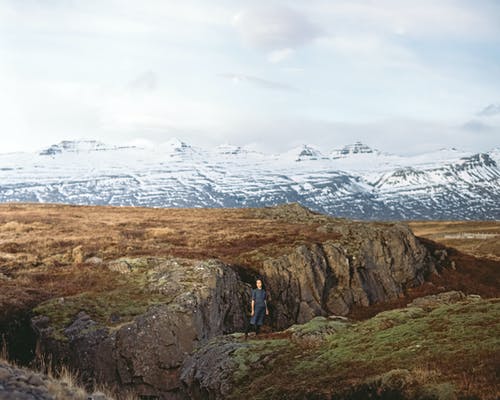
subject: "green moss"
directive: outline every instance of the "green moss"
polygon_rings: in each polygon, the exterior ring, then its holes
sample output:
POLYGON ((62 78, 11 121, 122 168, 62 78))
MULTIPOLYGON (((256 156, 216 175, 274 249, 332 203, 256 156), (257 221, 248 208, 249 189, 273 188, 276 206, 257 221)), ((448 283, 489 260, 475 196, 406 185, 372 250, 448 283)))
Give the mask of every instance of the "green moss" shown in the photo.
POLYGON ((111 327, 131 320, 136 316, 145 312, 152 305, 165 303, 171 301, 167 296, 159 294, 153 294, 146 290, 147 277, 143 273, 130 273, 118 276, 116 286, 113 290, 103 291, 88 291, 69 297, 53 299, 39 305, 33 310, 35 314, 47 316, 50 320, 50 325, 54 330, 52 336, 60 340, 65 338, 63 330, 70 325, 80 311, 84 311, 98 324, 96 328, 104 326, 111 327))
MULTIPOLYGON (((265 341, 237 351, 234 356, 238 366, 235 372, 236 385, 234 399, 246 392, 258 392, 259 387, 273 386, 267 395, 259 394, 254 398, 294 398, 295 394, 311 390, 320 393, 329 387, 339 391, 359 387, 391 388, 398 384, 416 398, 451 399, 464 388, 464 374, 467 374, 467 389, 473 395, 489 389, 489 385, 480 382, 495 381, 495 361, 500 353, 500 299, 490 299, 439 306, 431 311, 413 307, 383 312, 368 320, 351 325, 346 324, 314 346, 286 339, 265 341), (406 371, 402 376, 393 371, 406 371), (379 376, 374 380, 366 380, 371 376, 379 376)), ((323 330, 327 320, 319 318, 301 326, 294 326, 293 330, 314 334, 314 330, 323 330)))
POLYGON ((232 354, 232 359, 235 363, 236 367, 233 371, 233 379, 235 383, 235 389, 229 398, 236 399, 247 398, 249 392, 248 383, 253 382, 254 386, 259 388, 259 393, 254 395, 265 395, 261 388, 269 388, 265 381, 270 374, 274 371, 283 369, 282 365, 296 352, 296 346, 286 339, 276 339, 274 340, 248 340, 246 346, 238 349, 232 354))
POLYGON ((332 319, 327 318, 319 316, 312 319, 304 324, 299 324, 293 325, 286 330, 292 332, 293 335, 299 337, 314 336, 319 337, 327 335, 345 329, 351 325, 347 321, 332 319))
POLYGON ((496 334, 500 317, 500 306, 498 302, 490 301, 488 307, 480 306, 476 303, 466 304, 460 303, 442 306, 427 314, 422 309, 412 308, 384 312, 369 320, 356 326, 344 334, 330 336, 328 343, 328 347, 322 355, 323 359, 328 360, 346 368, 353 362, 376 363, 395 368, 406 366, 410 361, 425 360, 431 358, 455 358, 457 350, 461 352, 476 353, 487 352, 489 346, 500 347, 500 340, 496 334))

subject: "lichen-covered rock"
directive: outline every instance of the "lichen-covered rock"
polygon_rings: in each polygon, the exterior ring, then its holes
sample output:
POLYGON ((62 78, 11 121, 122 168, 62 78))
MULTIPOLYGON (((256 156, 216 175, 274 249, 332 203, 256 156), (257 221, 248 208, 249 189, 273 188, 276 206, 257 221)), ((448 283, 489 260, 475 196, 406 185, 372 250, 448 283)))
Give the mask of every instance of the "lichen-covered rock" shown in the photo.
MULTIPOLYGON (((216 260, 200 261, 173 259, 126 261, 134 268, 126 272, 128 277, 134 277, 142 283, 142 290, 146 299, 155 296, 156 302, 129 320, 123 320, 120 315, 115 315, 115 323, 111 320, 99 321, 98 308, 87 299, 81 300, 81 307, 66 327, 56 327, 58 311, 66 304, 54 302, 53 308, 45 306, 38 309, 49 315, 39 314, 33 318, 32 323, 41 340, 42 350, 46 353, 53 355, 54 359, 81 371, 87 386, 99 381, 125 389, 132 389, 141 396, 159 396, 163 399, 180 399, 184 397, 179 385, 179 366, 184 359, 195 347, 197 343, 204 342, 213 336, 244 329, 244 313, 249 303, 249 286, 241 282, 235 272, 228 266, 216 260)), ((75 303, 71 303, 71 309, 76 311, 75 303)), ((66 299, 65 303, 69 304, 71 299, 66 299)))
POLYGON ((225 399, 233 390, 233 374, 239 365, 232 355, 236 350, 251 346, 240 340, 237 336, 231 335, 226 335, 214 338, 205 345, 195 351, 185 359, 182 366, 180 378, 187 394, 192 399, 225 399))
POLYGON ((444 304, 452 304, 461 301, 473 301, 480 300, 482 296, 476 295, 467 295, 460 291, 449 291, 417 298, 408 304, 408 307, 420 307, 424 309, 429 309, 437 307, 444 304))
POLYGON ((406 225, 399 224, 373 225, 352 223, 337 226, 343 238, 338 241, 330 241, 320 244, 301 245, 289 254, 278 258, 264 261, 261 273, 265 276, 270 289, 273 311, 273 320, 276 328, 283 329, 295 323, 304 323, 316 316, 326 316, 331 314, 346 315, 354 305, 368 305, 393 299, 403 295, 406 288, 417 286, 422 283, 429 274, 436 272, 433 259, 426 248, 421 244, 406 225))

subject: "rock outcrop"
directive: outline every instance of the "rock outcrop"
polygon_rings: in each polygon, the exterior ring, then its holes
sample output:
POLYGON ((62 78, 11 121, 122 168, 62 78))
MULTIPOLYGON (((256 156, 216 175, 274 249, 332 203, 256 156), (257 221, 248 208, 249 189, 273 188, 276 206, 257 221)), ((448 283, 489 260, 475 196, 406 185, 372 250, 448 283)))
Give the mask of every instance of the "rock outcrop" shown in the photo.
POLYGON ((423 283, 426 277, 436 271, 433 259, 428 251, 417 239, 406 225, 398 224, 380 224, 344 223, 337 226, 331 224, 322 229, 337 229, 341 236, 340 240, 299 246, 288 255, 264 261, 261 273, 265 276, 271 296, 274 317, 273 322, 277 329, 283 329, 295 323, 304 323, 316 316, 324 316, 333 314, 346 315, 354 304, 366 306, 374 303, 387 301, 403 295, 406 289, 423 283))
MULTIPOLYGON (((164 399, 182 399, 185 395, 180 384, 179 368, 189 354, 214 336, 243 330, 250 301, 250 287, 232 267, 216 260, 196 261, 187 259, 151 257, 135 258, 128 257, 98 264, 124 279, 112 292, 82 293, 71 297, 54 299, 36 308, 32 324, 39 337, 43 352, 51 355, 55 362, 60 362, 80 371, 87 386, 100 382, 133 391, 144 396, 159 396, 164 399)), ((406 225, 387 223, 365 223, 328 218, 298 206, 291 206, 262 211, 265 218, 302 221, 316 232, 328 233, 328 240, 295 242, 287 254, 281 247, 277 253, 282 255, 263 256, 259 265, 253 265, 252 273, 258 271, 263 277, 270 295, 270 323, 274 329, 281 330, 313 320, 322 327, 311 333, 300 331, 287 333, 297 338, 302 337, 312 340, 344 325, 341 321, 334 325, 323 317, 344 316, 356 305, 366 306, 403 296, 408 288, 421 284, 428 275, 436 271, 433 259, 428 251, 417 239, 406 225)), ((202 373, 193 372, 184 379, 194 381, 209 380, 212 373, 198 368, 202 373)), ((239 344, 224 342, 221 349, 230 352, 239 344)), ((224 386, 220 386, 209 390, 224 392, 224 386)), ((209 384, 204 384, 188 386, 202 388, 209 384)))
POLYGON ((4 361, 0 361, 0 400, 48 400, 59 399, 92 400, 105 400, 109 399, 102 392, 96 392, 89 394, 83 389, 74 385, 68 375, 61 380, 23 368, 16 367, 4 361))
POLYGON ((316 317, 305 324, 296 324, 284 331, 246 340, 238 333, 213 338, 188 356, 181 367, 181 381, 190 399, 195 400, 265 399, 272 398, 297 400, 302 399, 406 399, 410 400, 433 399, 496 399, 498 394, 495 353, 498 349, 497 333, 500 313, 500 299, 483 299, 479 296, 454 291, 420 298, 406 307, 382 312, 365 321, 354 321, 338 316, 316 317), (446 322, 439 323, 444 314, 446 322), (466 374, 468 380, 463 387, 466 374))
POLYGON ((236 273, 224 263, 213 260, 203 262, 177 259, 161 260, 150 259, 144 262, 127 263, 143 267, 138 272, 131 268, 115 269, 138 279, 142 279, 145 296, 155 296, 157 303, 152 305, 144 312, 125 322, 120 319, 120 315, 111 316, 111 321, 99 321, 97 313, 92 314, 93 306, 83 301, 80 311, 72 303, 71 308, 77 311, 68 326, 55 327, 57 314, 48 311, 66 307, 69 300, 56 301, 39 309, 49 315, 40 314, 33 318, 32 323, 41 340, 42 350, 47 354, 51 354, 56 362, 62 362, 82 372, 85 383, 89 386, 96 382, 101 382, 124 389, 132 389, 142 396, 158 396, 163 399, 173 399, 184 398, 179 389, 178 369, 185 356, 191 352, 197 344, 214 336, 243 329, 245 318, 243 314, 249 303, 249 287, 240 281, 236 273))
POLYGON ((481 296, 472 294, 467 295, 461 291, 449 291, 431 295, 425 296, 417 298, 408 304, 408 307, 419 307, 428 310, 438 307, 444 304, 452 304, 461 301, 470 301, 481 300, 481 296))

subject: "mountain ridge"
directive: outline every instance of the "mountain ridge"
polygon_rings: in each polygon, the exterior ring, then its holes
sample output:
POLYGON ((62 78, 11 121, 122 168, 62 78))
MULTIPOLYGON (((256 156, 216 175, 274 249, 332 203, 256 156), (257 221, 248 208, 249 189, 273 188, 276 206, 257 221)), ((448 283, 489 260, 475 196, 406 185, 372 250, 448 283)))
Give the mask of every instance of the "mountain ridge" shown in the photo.
POLYGON ((93 140, 60 142, 35 153, 16 153, 0 154, 0 202, 41 202, 98 205, 125 205, 155 207, 256 207, 298 202, 314 210, 341 217, 370 220, 421 219, 500 219, 500 152, 498 148, 482 153, 465 152, 455 149, 441 149, 425 154, 406 156, 386 153, 358 142, 331 152, 306 144, 281 154, 267 154, 251 150, 243 146, 224 144, 211 149, 195 147, 179 139, 172 139, 154 147, 109 145, 93 140))

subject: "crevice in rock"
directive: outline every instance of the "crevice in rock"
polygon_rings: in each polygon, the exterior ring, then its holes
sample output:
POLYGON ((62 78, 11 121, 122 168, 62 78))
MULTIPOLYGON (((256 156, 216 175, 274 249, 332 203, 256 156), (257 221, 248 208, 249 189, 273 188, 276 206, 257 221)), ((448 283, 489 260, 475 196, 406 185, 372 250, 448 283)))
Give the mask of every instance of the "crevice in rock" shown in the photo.
POLYGON ((5 346, 10 360, 21 366, 29 366, 35 358, 35 353, 37 337, 31 325, 31 312, 19 312, 3 320, 0 324, 0 345, 4 345, 1 341, 5 341, 5 346))

